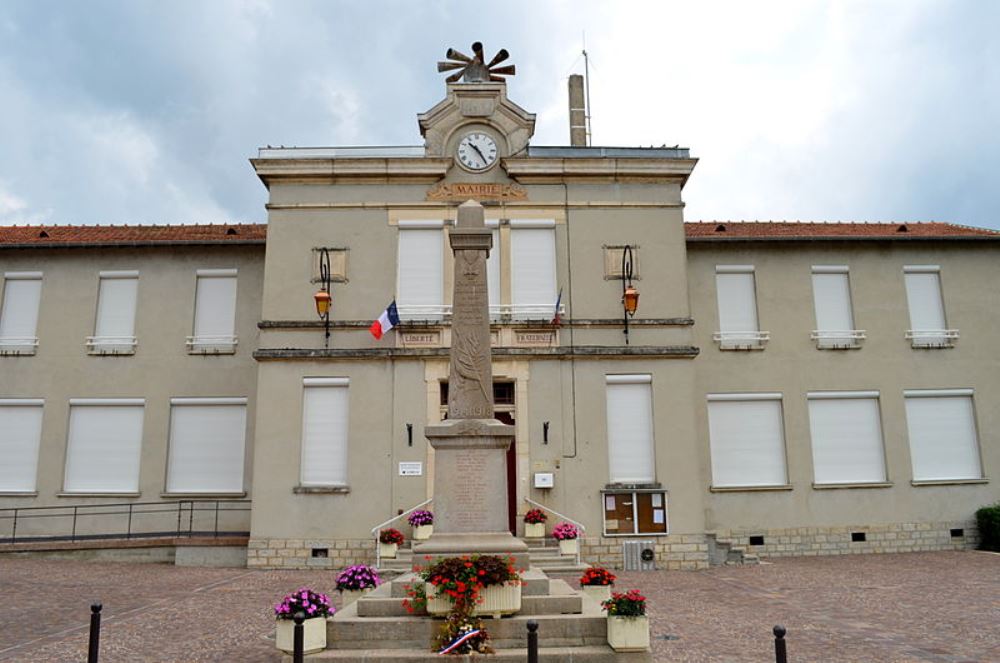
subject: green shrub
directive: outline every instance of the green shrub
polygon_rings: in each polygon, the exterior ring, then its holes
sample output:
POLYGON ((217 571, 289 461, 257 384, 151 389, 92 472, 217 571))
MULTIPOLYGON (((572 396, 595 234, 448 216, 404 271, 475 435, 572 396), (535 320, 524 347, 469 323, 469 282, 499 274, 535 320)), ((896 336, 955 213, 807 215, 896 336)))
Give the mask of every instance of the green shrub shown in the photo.
POLYGON ((981 508, 976 513, 976 517, 980 538, 980 549, 985 550, 1000 552, 1000 502, 993 505, 981 508))

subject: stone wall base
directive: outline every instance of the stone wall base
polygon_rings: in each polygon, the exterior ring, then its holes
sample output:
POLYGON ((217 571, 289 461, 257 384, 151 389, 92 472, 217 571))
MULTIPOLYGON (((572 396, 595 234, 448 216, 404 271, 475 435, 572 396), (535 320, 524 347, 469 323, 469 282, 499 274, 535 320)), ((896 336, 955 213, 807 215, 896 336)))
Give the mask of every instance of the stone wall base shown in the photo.
POLYGON ((655 553, 656 568, 671 570, 695 570, 709 568, 709 547, 705 534, 679 534, 665 536, 603 537, 588 537, 581 540, 581 562, 596 564, 613 569, 622 569, 624 564, 623 544, 627 541, 652 540, 655 553))
POLYGON ((247 568, 264 569, 341 569, 354 564, 375 564, 374 539, 299 539, 252 538, 248 541, 247 556, 247 568))

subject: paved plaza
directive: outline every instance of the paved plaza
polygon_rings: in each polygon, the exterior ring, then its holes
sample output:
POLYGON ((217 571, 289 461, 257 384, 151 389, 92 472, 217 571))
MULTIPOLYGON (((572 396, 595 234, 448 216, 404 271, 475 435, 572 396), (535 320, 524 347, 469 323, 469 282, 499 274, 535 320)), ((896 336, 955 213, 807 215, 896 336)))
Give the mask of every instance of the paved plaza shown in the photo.
MULTIPOLYGON (((1000 555, 975 551, 777 559, 759 566, 717 568, 701 572, 621 573, 618 588, 641 587, 648 597, 656 661, 699 662, 773 661, 771 626, 782 623, 788 630, 789 662, 1000 662, 1000 555)), ((95 598, 105 602, 101 663, 148 661, 278 662, 272 641, 273 625, 269 609, 285 592, 306 584, 329 592, 333 581, 332 572, 176 568, 172 566, 9 559, 0 559, 0 661, 63 662, 85 661, 89 605, 95 598)))

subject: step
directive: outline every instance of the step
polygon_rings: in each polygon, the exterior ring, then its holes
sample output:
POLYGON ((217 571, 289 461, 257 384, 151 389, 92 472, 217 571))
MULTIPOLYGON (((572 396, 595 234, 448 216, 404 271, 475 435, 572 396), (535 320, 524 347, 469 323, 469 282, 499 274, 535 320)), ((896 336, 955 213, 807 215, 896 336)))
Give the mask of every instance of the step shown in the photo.
MULTIPOLYGON (((652 663, 653 659, 651 652, 624 653, 616 653, 607 645, 594 645, 579 647, 539 647, 539 663, 652 663)), ((328 650, 304 657, 308 661, 336 661, 340 663, 429 663, 433 661, 442 661, 441 657, 427 649, 410 648, 406 649, 328 650)), ((527 652, 526 647, 518 649, 497 649, 495 654, 489 660, 513 661, 522 662, 526 660, 527 652)), ((450 656, 447 660, 459 663, 469 663, 483 660, 481 656, 450 656)), ((292 657, 285 656, 282 663, 291 663, 292 657)))
MULTIPOLYGON (((549 584, 550 580, 541 569, 532 568, 521 573, 521 577, 524 584, 522 588, 522 596, 535 596, 546 595, 550 593, 549 584)), ((421 580, 414 572, 407 572, 387 583, 370 594, 372 596, 396 597, 401 599, 406 597, 405 586, 421 580), (388 594, 381 594, 382 587, 389 585, 388 594)))
MULTIPOLYGON (((564 580, 547 580, 546 584, 538 583, 539 589, 543 588, 548 591, 534 594, 522 594, 522 607, 518 614, 523 615, 564 614, 579 614, 582 610, 583 595, 570 587, 564 580)), ((410 614, 401 602, 405 593, 401 594, 398 591, 384 585, 358 600, 357 612, 360 617, 406 616, 410 614)), ((531 587, 529 583, 521 590, 531 587)), ((403 587, 409 582, 402 582, 403 587)))

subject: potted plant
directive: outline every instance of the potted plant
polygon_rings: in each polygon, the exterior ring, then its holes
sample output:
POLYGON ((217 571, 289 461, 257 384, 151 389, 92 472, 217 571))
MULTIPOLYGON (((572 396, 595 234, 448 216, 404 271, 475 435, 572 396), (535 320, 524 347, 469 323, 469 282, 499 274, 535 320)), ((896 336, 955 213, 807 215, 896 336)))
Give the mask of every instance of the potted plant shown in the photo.
POLYGON ((379 535, 380 557, 392 559, 396 557, 397 552, 399 545, 405 541, 403 534, 399 530, 392 528, 388 528, 380 531, 379 535))
POLYGON ((409 515, 407 519, 409 523, 413 528, 413 540, 424 540, 429 539, 433 531, 433 523, 434 517, 432 512, 427 510, 415 510, 409 515))
POLYGON ((579 550, 578 539, 579 531, 575 525, 567 522, 560 522, 553 528, 553 537, 559 541, 560 553, 563 555, 576 555, 579 550))
POLYGON ((434 591, 425 589, 426 611, 432 615, 443 615, 455 611, 469 615, 485 614, 498 618, 503 615, 513 614, 519 611, 521 606, 521 580, 512 557, 503 558, 493 555, 473 555, 440 559, 418 573, 424 581, 434 587, 434 591))
POLYGON ((336 581, 336 587, 341 593, 342 600, 341 608, 358 599, 365 593, 377 587, 380 583, 379 575, 375 569, 366 565, 351 565, 338 575, 336 581))
POLYGON ((277 648, 286 652, 293 652, 294 644, 294 615, 300 611, 307 617, 303 622, 304 636, 304 653, 313 653, 326 649, 326 620, 334 611, 327 596, 306 588, 301 588, 283 598, 281 602, 274 606, 276 625, 275 639, 277 648))
POLYGON ((525 532, 525 538, 544 538, 545 534, 545 523, 547 520, 547 515, 540 509, 535 508, 528 511, 524 514, 525 532))
POLYGON ((649 649, 649 626, 646 614, 646 597, 640 594, 638 590, 630 590, 626 593, 612 593, 612 597, 602 603, 602 607, 608 614, 607 632, 609 645, 616 651, 621 652, 645 651, 649 649))
POLYGON ((597 566, 592 566, 586 570, 579 580, 580 586, 584 594, 591 597, 599 604, 611 598, 611 589, 617 577, 605 568, 597 566))

